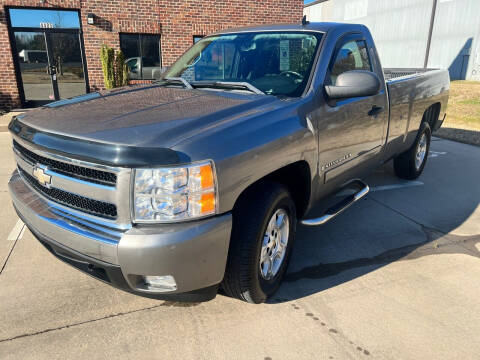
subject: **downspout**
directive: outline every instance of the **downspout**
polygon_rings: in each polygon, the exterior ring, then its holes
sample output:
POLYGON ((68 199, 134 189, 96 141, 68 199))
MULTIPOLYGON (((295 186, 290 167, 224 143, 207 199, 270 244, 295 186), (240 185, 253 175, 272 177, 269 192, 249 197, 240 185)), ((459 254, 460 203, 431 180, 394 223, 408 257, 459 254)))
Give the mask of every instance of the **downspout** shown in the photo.
POLYGON ((429 56, 433 31, 434 24, 436 11, 437 5, 437 0, 433 0, 432 12, 431 14, 429 30, 428 38, 427 42, 425 58, 424 63, 424 68, 426 69, 428 65, 429 56))

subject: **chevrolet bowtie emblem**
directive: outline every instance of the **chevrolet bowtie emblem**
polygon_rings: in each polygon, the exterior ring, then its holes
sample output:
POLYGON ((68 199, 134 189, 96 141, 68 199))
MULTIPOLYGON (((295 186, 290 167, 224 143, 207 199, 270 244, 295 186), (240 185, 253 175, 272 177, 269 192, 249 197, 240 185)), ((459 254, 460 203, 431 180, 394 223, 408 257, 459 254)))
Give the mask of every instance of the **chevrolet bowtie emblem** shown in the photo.
POLYGON ((51 176, 45 173, 45 171, 43 168, 36 166, 35 167, 33 171, 33 175, 41 185, 46 186, 50 185, 51 181, 51 176))

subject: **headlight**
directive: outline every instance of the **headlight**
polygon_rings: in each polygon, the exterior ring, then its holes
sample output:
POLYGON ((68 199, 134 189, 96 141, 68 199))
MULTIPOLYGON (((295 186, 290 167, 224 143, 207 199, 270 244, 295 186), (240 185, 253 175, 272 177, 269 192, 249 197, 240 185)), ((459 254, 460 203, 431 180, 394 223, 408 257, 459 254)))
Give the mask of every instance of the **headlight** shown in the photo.
POLYGON ((169 167, 153 169, 137 169, 135 173, 134 196, 134 221, 139 223, 144 222, 171 222, 202 217, 216 213, 216 182, 213 163, 209 161, 180 167, 169 167))

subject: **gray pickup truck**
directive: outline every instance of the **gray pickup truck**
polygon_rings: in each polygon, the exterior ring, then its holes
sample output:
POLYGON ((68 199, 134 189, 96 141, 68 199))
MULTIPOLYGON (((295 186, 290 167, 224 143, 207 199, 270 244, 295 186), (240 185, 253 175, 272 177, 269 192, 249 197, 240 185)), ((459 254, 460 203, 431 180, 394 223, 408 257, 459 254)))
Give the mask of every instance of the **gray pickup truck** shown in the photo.
POLYGON ((53 103, 14 118, 10 125, 17 168, 8 183, 13 203, 20 217, 36 237, 53 255, 87 274, 126 291, 153 298, 193 301, 203 301, 215 297, 220 286, 227 295, 253 303, 262 303, 277 290, 286 271, 295 238, 297 221, 308 226, 322 225, 368 193, 369 187, 360 179, 391 159, 399 178, 414 179, 420 175, 426 163, 432 131, 439 128, 446 115, 449 86, 448 71, 382 69, 373 40, 367 28, 361 25, 304 22, 298 25, 276 25, 228 30, 204 38, 193 46, 170 67, 156 83, 90 94, 53 103), (320 216, 312 216, 312 205, 319 212, 320 216))

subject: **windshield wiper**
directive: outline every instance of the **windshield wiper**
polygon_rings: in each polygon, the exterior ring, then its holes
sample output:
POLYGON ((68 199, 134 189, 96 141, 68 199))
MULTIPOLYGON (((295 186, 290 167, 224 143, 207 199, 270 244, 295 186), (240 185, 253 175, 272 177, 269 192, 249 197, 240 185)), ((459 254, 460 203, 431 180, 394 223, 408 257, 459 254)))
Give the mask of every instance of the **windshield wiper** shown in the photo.
POLYGON ((256 94, 265 94, 264 92, 257 88, 253 85, 247 82, 219 81, 196 81, 192 83, 195 88, 206 87, 223 88, 236 89, 240 89, 247 90, 256 94))
POLYGON ((186 89, 193 89, 192 85, 186 80, 184 78, 180 77, 166 77, 166 78, 159 80, 159 82, 163 81, 167 83, 180 83, 184 85, 186 89))

